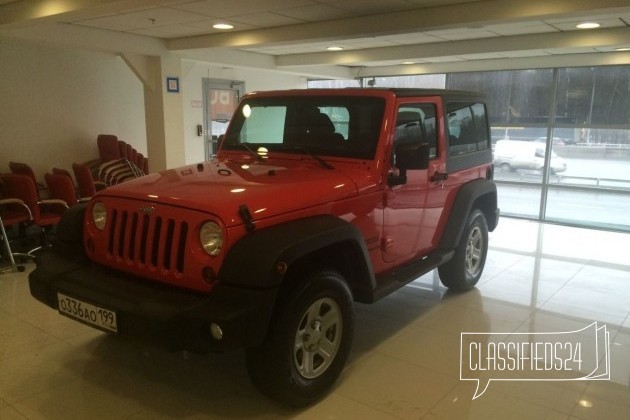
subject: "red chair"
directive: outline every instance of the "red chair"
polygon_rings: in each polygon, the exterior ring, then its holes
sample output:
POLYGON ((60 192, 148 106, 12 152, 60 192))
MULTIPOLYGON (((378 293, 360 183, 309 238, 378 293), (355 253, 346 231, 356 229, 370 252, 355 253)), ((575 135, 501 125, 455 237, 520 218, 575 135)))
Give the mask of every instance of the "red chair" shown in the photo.
MULTIPOLYGON (((17 272, 15 271, 24 272, 24 267, 20 265, 16 264, 15 257, 32 257, 31 255, 13 252, 4 226, 11 227, 15 225, 22 225, 31 222, 32 216, 28 207, 22 200, 15 198, 3 198, 7 196, 6 193, 0 199, 0 233, 6 254, 10 264, 8 268, 0 270, 0 273, 17 272)), ((4 182, 2 184, 4 189, 4 182)))
POLYGON ((138 152, 136 155, 135 163, 137 167, 141 170, 143 175, 146 175, 147 173, 144 169, 144 157, 142 153, 138 152))
POLYGON ((68 177, 72 180, 72 176, 70 172, 69 171, 65 169, 59 168, 54 167, 53 169, 52 167, 52 173, 55 174, 64 175, 68 177))
POLYGON ((129 144, 127 144, 126 147, 126 151, 125 155, 128 160, 135 163, 135 154, 137 153, 133 147, 129 144))
POLYGON ((9 161, 9 167, 12 173, 25 175, 30 177, 34 183, 37 183, 36 177, 34 173, 34 172, 30 166, 24 163, 11 161, 10 163, 9 161))
POLYGON ((37 186, 38 196, 42 196, 42 195, 46 190, 45 186, 41 183, 37 181, 36 177, 34 172, 30 166, 24 163, 16 162, 9 162, 9 166, 12 173, 17 174, 25 175, 32 179, 33 183, 37 186))
POLYGON ((94 181, 90 168, 86 164, 73 163, 73 171, 77 180, 78 187, 81 200, 89 199, 98 191, 105 188, 107 186, 101 182, 94 181))
POLYGON ((54 174, 47 173, 45 176, 45 180, 50 194, 50 198, 62 200, 62 201, 66 202, 67 206, 73 206, 79 202, 75 188, 71 178, 69 176, 61 174, 54 174))
POLYGON ((26 253, 29 255, 47 245, 47 231, 59 222, 63 213, 69 208, 64 201, 57 199, 38 200, 37 191, 32 179, 27 176, 18 174, 5 174, 3 179, 7 192, 9 198, 17 198, 23 201, 30 210, 32 217, 32 224, 41 227, 41 238, 40 245, 26 253))
POLYGON ((120 158, 127 158, 127 146, 126 142, 122 140, 118 140, 118 146, 119 150, 120 158))
POLYGON ((135 178, 141 176, 140 171, 136 166, 127 159, 123 158, 116 161, 111 161, 102 163, 99 168, 98 175, 99 180, 110 186, 135 178))
POLYGON ((0 199, 8 197, 6 187, 4 184, 3 179, 4 173, 0 173, 0 199))
POLYGON ((120 159, 122 156, 119 148, 117 136, 113 135, 105 134, 100 134, 97 138, 97 145, 98 147, 100 160, 103 162, 120 159))

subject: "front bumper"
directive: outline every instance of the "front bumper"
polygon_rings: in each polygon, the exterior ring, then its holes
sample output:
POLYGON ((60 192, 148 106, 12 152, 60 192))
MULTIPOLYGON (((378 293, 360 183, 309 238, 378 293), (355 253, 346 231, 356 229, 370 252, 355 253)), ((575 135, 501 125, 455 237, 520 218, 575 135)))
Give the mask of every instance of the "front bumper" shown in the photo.
POLYGON ((200 294, 152 282, 121 272, 108 269, 89 261, 77 262, 63 256, 52 249, 44 252, 38 256, 36 269, 29 275, 29 285, 32 296, 54 309, 58 309, 57 292, 116 311, 118 324, 118 335, 141 340, 171 350, 187 350, 200 353, 224 351, 261 344, 266 333, 278 289, 250 289, 218 284, 211 294, 200 294), (210 334, 210 323, 215 323, 221 327, 224 336, 219 341, 210 334))

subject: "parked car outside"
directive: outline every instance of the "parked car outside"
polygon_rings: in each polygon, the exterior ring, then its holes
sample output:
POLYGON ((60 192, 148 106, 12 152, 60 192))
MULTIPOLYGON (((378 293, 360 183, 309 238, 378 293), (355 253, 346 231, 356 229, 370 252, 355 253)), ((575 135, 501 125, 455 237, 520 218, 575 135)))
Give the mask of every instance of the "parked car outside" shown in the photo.
MULTIPOLYGON (((500 140, 496 142, 494 153, 494 165, 504 171, 530 170, 541 171, 544 166, 546 150, 546 146, 536 141, 504 140, 500 140)), ((551 174, 556 174, 564 171, 568 168, 564 159, 560 157, 552 150, 550 161, 551 174)))
MULTIPOLYGON (((553 137, 552 145, 555 146, 563 146, 569 144, 569 143, 566 139, 557 137, 553 137)), ((547 137, 538 137, 533 141, 546 144, 547 140, 547 137)))

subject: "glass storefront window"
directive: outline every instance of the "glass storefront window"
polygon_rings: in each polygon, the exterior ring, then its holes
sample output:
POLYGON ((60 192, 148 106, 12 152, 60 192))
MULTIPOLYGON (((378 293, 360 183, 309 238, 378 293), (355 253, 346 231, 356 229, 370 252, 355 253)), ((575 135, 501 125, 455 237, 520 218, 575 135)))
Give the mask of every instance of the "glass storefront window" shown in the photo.
POLYGON ((497 185, 499 206, 501 210, 501 214, 532 219, 538 219, 540 211, 541 185, 513 184, 509 184, 498 182, 497 185))
POLYGON ((575 143, 555 142, 552 149, 565 160, 568 169, 559 176, 550 180, 545 219, 565 223, 585 225, 622 230, 629 230, 630 223, 630 130, 612 129, 595 129, 573 128, 575 133, 572 137, 579 140, 575 143), (583 139, 590 138, 588 142, 583 139))
POLYGON ((603 189, 587 190, 549 187, 545 220, 568 224, 572 224, 616 230, 627 230, 630 226, 630 201, 628 197, 629 192, 608 191, 603 189))
POLYGON ((610 126, 630 124, 630 66, 617 66, 613 67, 575 68, 558 69, 558 90, 555 120, 556 124, 584 126, 589 125, 603 125, 610 126))
POLYGON ((342 80, 310 80, 306 83, 308 88, 346 88, 353 87, 357 88, 361 86, 360 81, 356 79, 346 79, 342 80))
POLYGON ((630 230, 630 117, 630 66, 574 68, 451 74, 447 78, 447 88, 485 91, 491 111, 492 138, 496 180, 499 185, 499 199, 503 214, 580 225, 630 230), (540 204, 544 197, 546 205, 541 213, 540 204), (550 118, 552 108, 556 113, 550 118))
POLYGON ((627 190, 630 194, 630 143, 630 130, 612 129, 581 129, 575 128, 574 138, 582 137, 587 135, 599 141, 585 142, 581 141, 576 143, 565 142, 566 137, 554 137, 553 151, 566 162, 566 169, 557 180, 550 180, 554 185, 567 186, 584 186, 597 188, 627 190), (586 135, 584 131, 590 131, 586 135))
POLYGON ((376 77, 364 79, 363 87, 380 87, 403 88, 434 88, 443 89, 445 86, 446 75, 442 74, 431 74, 429 75, 416 75, 404 76, 382 77, 376 77))
POLYGON ((513 126, 520 127, 524 125, 547 125, 551 100, 553 73, 552 69, 538 70, 507 71, 449 74, 446 86, 451 89, 468 90, 483 92, 486 96, 490 117, 490 123, 494 126, 513 126))

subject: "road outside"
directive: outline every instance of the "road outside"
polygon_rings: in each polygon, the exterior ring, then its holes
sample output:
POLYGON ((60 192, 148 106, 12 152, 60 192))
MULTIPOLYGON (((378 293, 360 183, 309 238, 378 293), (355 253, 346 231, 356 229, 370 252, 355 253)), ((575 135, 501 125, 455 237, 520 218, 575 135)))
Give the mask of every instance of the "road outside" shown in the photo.
MULTIPOLYGON (((560 174, 550 176, 546 215, 546 219, 588 225, 598 225, 603 227, 630 230, 630 162, 617 160, 564 158, 568 169, 560 174), (576 190, 561 188, 575 186, 597 188, 597 190, 576 190)), ((542 175, 535 171, 520 170, 513 172, 506 172, 498 170, 495 177, 498 183, 499 197, 499 206, 504 214, 537 218, 540 210, 540 202, 542 175), (506 184, 500 181, 522 182, 522 185, 506 184)))

